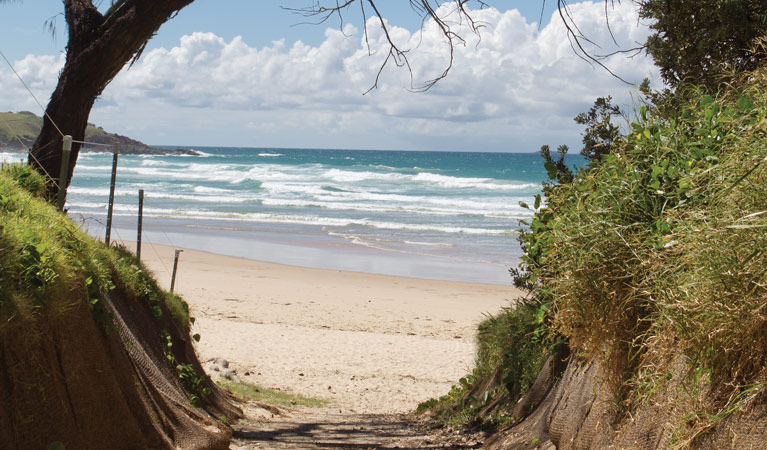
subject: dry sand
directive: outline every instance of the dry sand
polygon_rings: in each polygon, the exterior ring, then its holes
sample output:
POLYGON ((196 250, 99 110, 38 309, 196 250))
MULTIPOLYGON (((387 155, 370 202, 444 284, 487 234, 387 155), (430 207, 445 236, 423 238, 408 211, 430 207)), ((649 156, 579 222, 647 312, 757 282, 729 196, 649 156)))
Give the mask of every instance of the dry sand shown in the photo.
MULTIPOLYGON (((486 315, 496 313, 520 294, 511 286, 439 281, 297 267, 255 261, 184 249, 180 257, 175 290, 189 303, 196 321, 192 331, 203 336, 196 348, 202 362, 224 357, 242 379, 265 387, 331 400, 333 408, 344 413, 392 413, 412 411, 419 402, 446 394, 452 385, 473 368, 476 326, 486 315)), ((169 287, 174 252, 171 247, 144 244, 141 257, 165 288, 169 287)))

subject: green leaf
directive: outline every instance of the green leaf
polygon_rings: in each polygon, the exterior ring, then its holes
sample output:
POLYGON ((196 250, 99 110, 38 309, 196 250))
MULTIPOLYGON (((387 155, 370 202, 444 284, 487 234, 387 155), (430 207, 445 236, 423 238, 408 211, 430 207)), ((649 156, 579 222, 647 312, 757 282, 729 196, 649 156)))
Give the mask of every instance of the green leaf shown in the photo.
POLYGON ((747 99, 748 98, 741 97, 737 102, 738 109, 742 112, 746 113, 751 111, 753 110, 755 105, 754 104, 751 100, 747 99))
POLYGON ((655 227, 657 232, 663 235, 669 234, 671 231, 670 226, 666 221, 662 219, 658 219, 655 223, 655 227))
POLYGON ((195 334, 191 337, 197 342, 199 342, 201 337, 200 334, 195 334))
POLYGON ((529 205, 525 202, 523 201, 519 201, 519 205, 522 207, 526 209, 530 209, 529 205))
POLYGON ((544 167, 547 171, 548 177, 552 180, 556 178, 557 174, 557 170, 556 165, 552 162, 545 162, 544 167))
POLYGON ((541 203, 541 196, 542 195, 538 194, 535 196, 535 200, 534 207, 536 210, 540 207, 541 203))

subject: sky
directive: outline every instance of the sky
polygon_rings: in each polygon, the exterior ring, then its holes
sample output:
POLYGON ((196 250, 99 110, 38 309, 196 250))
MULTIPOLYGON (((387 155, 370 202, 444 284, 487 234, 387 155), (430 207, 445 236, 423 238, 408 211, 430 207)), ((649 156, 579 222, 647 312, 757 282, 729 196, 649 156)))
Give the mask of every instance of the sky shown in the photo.
MULTIPOLYGON (((190 146, 229 146, 275 148, 324 148, 471 151, 535 152, 542 145, 568 144, 574 152, 579 149, 582 129, 571 118, 588 109, 597 97, 611 95, 618 104, 631 111, 637 87, 619 80, 600 67, 587 63, 572 50, 553 0, 547 1, 541 18, 541 1, 489 2, 489 9, 470 2, 473 19, 483 25, 479 37, 455 22, 466 43, 455 48, 454 64, 448 76, 425 93, 411 90, 442 73, 449 61, 448 46, 434 23, 423 22, 405 0, 378 1, 393 39, 407 52, 413 73, 390 64, 382 71, 377 87, 369 92, 388 50, 380 25, 368 17, 368 49, 363 35, 365 23, 357 8, 321 24, 306 24, 307 19, 286 10, 311 5, 311 0, 247 1, 197 0, 164 25, 134 67, 124 69, 104 91, 91 113, 90 122, 153 145, 190 146)), ((61 0, 0 2, 0 49, 44 106, 53 90, 63 63, 66 33, 61 0), (56 31, 53 35, 45 24, 53 21, 56 31)), ((606 23, 604 2, 571 2, 571 14, 596 55, 641 44, 650 32, 628 0, 607 8, 612 38, 606 23)), ((4 61, 0 63, 0 111, 41 110, 4 61)), ((650 58, 642 54, 629 58, 621 54, 609 57, 604 64, 627 81, 637 84, 647 77, 660 88, 660 77, 650 58)), ((453 4, 446 4, 438 11, 449 20, 456 17, 453 4)))

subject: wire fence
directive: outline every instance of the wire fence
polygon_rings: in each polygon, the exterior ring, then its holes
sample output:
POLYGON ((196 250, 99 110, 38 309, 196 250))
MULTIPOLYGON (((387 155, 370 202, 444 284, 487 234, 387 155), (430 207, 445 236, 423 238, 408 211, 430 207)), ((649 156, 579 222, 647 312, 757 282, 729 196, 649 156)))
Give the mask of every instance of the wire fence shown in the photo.
MULTIPOLYGON (((21 138, 22 134, 18 130, 16 122, 20 122, 24 119, 4 119, 3 123, 9 128, 28 158, 28 162, 33 162, 38 170, 43 171, 47 179, 59 192, 59 208, 64 211, 67 184, 66 175, 69 171, 69 164, 66 157, 67 147, 73 143, 83 145, 103 147, 113 147, 115 156, 115 164, 113 168, 113 178, 110 187, 110 209, 106 224, 94 216, 86 218, 102 225, 106 228, 105 241, 109 244, 109 236, 112 230, 111 217, 111 206, 114 195, 114 176, 116 172, 116 165, 118 150, 114 144, 101 143, 82 140, 75 140, 71 138, 71 134, 66 134, 50 115, 22 77, 13 66, 4 53, 0 49, 0 57, 10 69, 21 84, 40 109, 43 117, 47 118, 62 140, 60 174, 58 178, 52 176, 44 167, 43 163, 54 157, 58 157, 57 152, 43 152, 59 140, 53 140, 46 143, 37 143, 30 149, 21 138), (39 155, 48 155, 43 157, 39 155)), ((156 246, 145 231, 141 231, 137 243, 137 254, 140 254, 139 246, 142 240, 147 242, 168 276, 173 276, 161 256, 156 246)), ((176 248, 163 225, 159 223, 160 228, 170 246, 176 248)), ((113 229, 120 242, 128 242, 120 236, 118 229, 113 229)), ((81 215, 83 227, 87 219, 81 215)), ((6 167, 6 161, 2 161, 2 166, 6 167)))

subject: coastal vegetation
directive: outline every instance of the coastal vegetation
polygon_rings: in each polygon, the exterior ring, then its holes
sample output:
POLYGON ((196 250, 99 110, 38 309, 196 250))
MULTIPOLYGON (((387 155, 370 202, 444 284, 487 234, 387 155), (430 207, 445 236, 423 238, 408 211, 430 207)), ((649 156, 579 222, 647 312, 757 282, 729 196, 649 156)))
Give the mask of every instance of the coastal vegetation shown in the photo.
MULTIPOLYGON (((521 237, 525 255, 516 283, 530 288, 530 296, 479 326, 478 368, 438 402, 431 402, 437 415, 448 424, 469 423, 497 426, 521 422, 529 413, 518 406, 535 381, 531 373, 543 368, 545 359, 560 354, 562 345, 571 348, 570 365, 598 361, 601 367, 600 383, 609 393, 613 420, 626 426, 648 405, 672 408, 671 428, 662 441, 669 445, 698 446, 712 438, 708 433, 745 419, 739 413, 764 404, 765 372, 767 285, 764 269, 767 265, 767 191, 767 148, 763 145, 767 130, 767 71, 760 69, 748 74, 740 85, 714 95, 699 88, 685 88, 686 102, 669 116, 666 109, 642 106, 624 142, 599 162, 575 174, 571 182, 548 185, 528 230, 521 237)), ((557 179, 556 166, 550 178, 557 179)))
POLYGON ((221 387, 228 390, 236 397, 242 401, 252 401, 269 405, 274 406, 295 407, 293 406, 314 407, 321 407, 328 406, 329 402, 326 400, 294 394, 272 389, 265 388, 247 382, 237 381, 222 380, 216 383, 221 387))
MULTIPOLYGON (((693 16, 687 6, 663 9, 664 2, 645 2, 642 13, 658 20, 647 46, 671 88, 658 92, 644 91, 632 122, 608 140, 603 153, 585 149, 592 162, 580 171, 564 165, 565 146, 558 149, 559 159, 553 158, 547 145, 541 150, 551 180, 533 206, 535 212, 520 240, 525 253, 519 268, 512 269, 515 284, 528 290, 529 295, 479 326, 477 368, 446 396, 421 406, 444 424, 483 426, 498 431, 488 448, 531 448, 548 441, 560 447, 718 448, 724 445, 747 448, 765 438, 758 433, 729 440, 742 429, 761 429, 767 384, 766 335, 767 280, 766 185, 767 75, 764 62, 764 14, 754 14, 745 28, 719 16, 734 8, 739 15, 752 14, 764 6, 745 1, 705 10, 695 34, 679 35, 673 25, 693 16), (707 46, 732 28, 739 28, 726 46, 707 46), (505 331, 487 333, 500 325, 505 331), (530 372, 541 371, 532 382, 530 372)), ((582 120, 601 110, 603 118, 616 115, 601 98, 582 120)), ((588 147, 600 121, 591 121, 583 139, 588 147)))
POLYGON ((46 448, 53 442, 65 443, 66 448, 166 448, 189 442, 208 442, 212 448, 228 446, 229 429, 216 419, 222 416, 234 419, 241 414, 205 375, 191 345, 189 308, 181 298, 161 290, 147 269, 128 250, 108 247, 87 235, 45 200, 46 184, 42 176, 28 166, 6 164, 0 172, 0 358, 3 367, 0 388, 0 447, 9 449, 46 448), (111 430, 107 435, 98 430, 111 430))
MULTIPOLYGON (((479 325, 477 367, 445 396, 419 408, 451 427, 469 424, 500 431, 490 446, 537 446, 548 440, 560 446, 627 446, 640 435, 649 437, 642 447, 717 447, 737 436, 744 448, 765 438, 757 433, 745 437, 740 429, 763 430, 767 383, 767 120, 767 70, 763 66, 764 47, 752 42, 767 26, 755 20, 723 55, 680 52, 691 59, 670 58, 683 45, 669 33, 681 22, 668 18, 662 2, 645 1, 645 17, 659 19, 648 45, 672 90, 645 95, 651 101, 638 105, 635 118, 622 133, 608 122, 617 112, 605 100, 582 118, 592 131, 601 125, 611 134, 605 139, 593 132, 594 143, 586 152, 592 163, 578 171, 564 165, 565 147, 559 147, 556 161, 547 145, 541 150, 551 180, 530 208, 536 212, 519 238, 525 253, 520 268, 512 270, 515 284, 528 289, 529 295, 479 325), (714 58, 720 59, 696 72, 693 67, 714 58)), ((181 298, 162 291, 143 266, 126 250, 109 248, 92 239, 44 201, 49 183, 37 173, 22 166, 7 166, 0 176, 0 351, 5 371, 0 379, 0 436, 14 438, 4 448, 42 448, 64 441, 69 448, 165 445, 172 449, 186 438, 201 447, 228 448, 229 434, 226 421, 240 416, 224 393, 205 376, 191 346, 189 310, 181 298), (97 442, 100 428, 122 433, 97 442)), ((60 86, 49 107, 51 117, 62 118, 71 111, 62 102, 83 86, 68 84, 82 62, 73 62, 78 51, 86 52, 95 23, 106 28, 105 40, 113 39, 110 23, 132 24, 129 9, 136 1, 116 2, 104 16, 92 7, 69 7, 70 51, 60 86)), ((147 39, 169 16, 191 1, 167 3, 103 73, 94 75, 84 96, 93 100, 126 61, 140 54, 147 39)), ((66 124, 84 130, 92 102, 87 102, 66 124)), ((32 153, 57 140, 51 125, 44 125, 32 153)), ((697 30, 708 30, 717 43, 729 27, 690 24, 697 30)), ((758 2, 739 2, 746 12, 760 11, 758 2)), ((226 386, 246 397, 258 388, 226 386)), ((682 37, 713 47, 710 41, 692 33, 682 37)))

